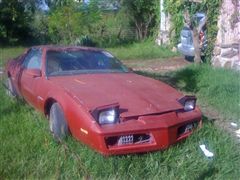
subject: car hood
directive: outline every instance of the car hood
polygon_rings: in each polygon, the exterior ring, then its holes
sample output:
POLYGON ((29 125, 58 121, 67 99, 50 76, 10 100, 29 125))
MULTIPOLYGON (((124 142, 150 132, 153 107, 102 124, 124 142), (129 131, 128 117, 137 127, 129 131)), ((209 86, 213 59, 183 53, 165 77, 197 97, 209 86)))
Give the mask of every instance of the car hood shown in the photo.
POLYGON ((174 89, 166 84, 156 80, 138 75, 133 73, 107 73, 105 74, 83 74, 75 76, 54 77, 50 77, 49 80, 61 87, 71 96, 84 106, 89 110, 94 110, 95 108, 116 103, 120 104, 120 116, 123 117, 137 116, 158 113, 162 113, 179 109, 183 108, 177 100, 183 95, 174 89))

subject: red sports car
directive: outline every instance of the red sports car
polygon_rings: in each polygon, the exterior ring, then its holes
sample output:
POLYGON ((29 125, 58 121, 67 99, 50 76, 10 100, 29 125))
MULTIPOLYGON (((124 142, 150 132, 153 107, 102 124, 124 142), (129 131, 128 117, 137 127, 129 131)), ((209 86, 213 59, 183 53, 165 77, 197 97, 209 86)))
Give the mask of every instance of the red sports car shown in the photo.
POLYGON ((22 97, 35 108, 42 112, 48 117, 50 129, 55 139, 60 140, 70 133, 76 138, 104 155, 122 154, 153 151, 167 148, 171 145, 188 137, 196 128, 201 126, 201 112, 196 106, 196 98, 193 96, 184 96, 173 88, 162 82, 133 73, 118 60, 108 52, 102 49, 78 47, 38 46, 30 48, 22 55, 8 62, 6 66, 7 84, 8 94, 14 96, 18 96, 22 97))

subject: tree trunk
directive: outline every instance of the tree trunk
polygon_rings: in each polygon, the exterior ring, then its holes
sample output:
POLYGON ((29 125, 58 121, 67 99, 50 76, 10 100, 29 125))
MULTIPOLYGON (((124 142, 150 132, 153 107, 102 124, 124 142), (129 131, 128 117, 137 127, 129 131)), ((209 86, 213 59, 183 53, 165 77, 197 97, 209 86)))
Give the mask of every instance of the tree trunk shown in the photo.
POLYGON ((191 20, 190 14, 189 13, 187 9, 184 13, 184 20, 185 25, 189 27, 191 31, 193 43, 194 49, 194 62, 196 63, 200 63, 202 62, 201 57, 201 50, 199 37, 200 31, 201 31, 203 27, 206 23, 207 18, 206 17, 202 23, 195 26, 194 25, 192 21, 191 20))
POLYGON ((193 27, 191 30, 192 35, 193 39, 193 43, 194 49, 195 50, 194 53, 195 57, 194 55, 194 62, 197 63, 201 63, 201 52, 199 39, 199 35, 198 31, 196 27, 193 27))

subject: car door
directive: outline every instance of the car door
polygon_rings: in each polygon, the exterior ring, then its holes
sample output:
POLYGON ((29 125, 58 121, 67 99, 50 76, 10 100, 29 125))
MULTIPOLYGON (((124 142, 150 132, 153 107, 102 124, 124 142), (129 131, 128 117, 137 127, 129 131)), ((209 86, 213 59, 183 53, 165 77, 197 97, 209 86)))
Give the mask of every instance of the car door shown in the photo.
POLYGON ((20 78, 19 76, 20 89, 21 93, 26 101, 27 101, 35 107, 37 106, 37 97, 40 87, 42 77, 41 73, 42 59, 42 50, 39 48, 32 48, 28 53, 25 58, 22 65, 22 72, 20 78), (35 73, 38 72, 37 74, 35 73))

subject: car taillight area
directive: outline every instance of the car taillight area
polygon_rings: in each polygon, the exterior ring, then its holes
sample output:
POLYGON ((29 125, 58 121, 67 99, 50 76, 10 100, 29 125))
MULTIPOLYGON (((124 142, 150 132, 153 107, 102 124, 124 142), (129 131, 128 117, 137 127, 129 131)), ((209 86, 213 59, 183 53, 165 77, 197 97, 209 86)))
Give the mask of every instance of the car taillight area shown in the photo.
POLYGON ((151 135, 148 133, 144 134, 144 133, 140 134, 131 134, 116 136, 112 136, 105 138, 105 141, 108 148, 110 148, 116 146, 132 145, 141 144, 151 143, 154 142, 152 135, 151 135))

